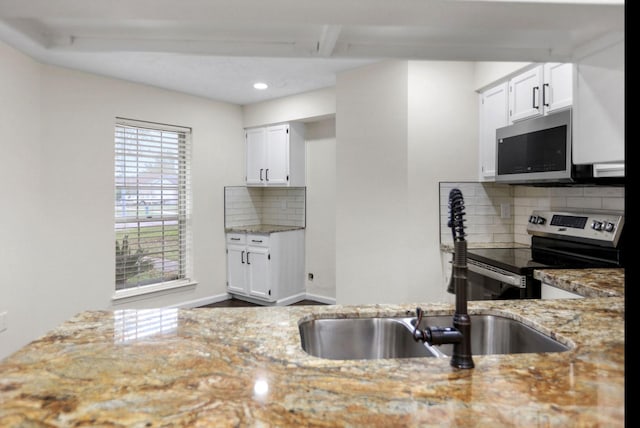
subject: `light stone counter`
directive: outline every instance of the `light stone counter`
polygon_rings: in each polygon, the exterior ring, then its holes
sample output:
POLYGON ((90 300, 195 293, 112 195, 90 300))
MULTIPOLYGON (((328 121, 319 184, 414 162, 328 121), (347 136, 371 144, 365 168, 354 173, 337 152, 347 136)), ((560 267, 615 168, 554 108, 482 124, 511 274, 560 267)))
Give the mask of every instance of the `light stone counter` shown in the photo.
POLYGON ((256 225, 236 226, 224 228, 226 233, 233 232, 263 233, 271 233, 287 231, 304 229, 304 227, 296 226, 283 226, 279 225, 259 224, 261 225, 256 225))
POLYGON ((449 359, 425 358, 337 361, 312 357, 301 350, 298 329, 300 320, 327 317, 406 316, 419 305, 430 315, 452 314, 453 306, 445 303, 418 303, 403 305, 262 307, 256 308, 128 310, 84 312, 0 362, 0 427, 62 426, 173 427, 410 427, 414 426, 501 427, 624 427, 625 410, 624 298, 617 297, 561 300, 470 301, 468 312, 501 315, 521 320, 551 335, 573 349, 560 353, 474 356, 475 368, 467 371, 450 367, 449 359))
POLYGON ((533 276, 542 282, 570 292, 578 294, 585 297, 624 297, 625 293, 625 272, 623 268, 613 268, 609 269, 562 269, 534 270, 533 276))

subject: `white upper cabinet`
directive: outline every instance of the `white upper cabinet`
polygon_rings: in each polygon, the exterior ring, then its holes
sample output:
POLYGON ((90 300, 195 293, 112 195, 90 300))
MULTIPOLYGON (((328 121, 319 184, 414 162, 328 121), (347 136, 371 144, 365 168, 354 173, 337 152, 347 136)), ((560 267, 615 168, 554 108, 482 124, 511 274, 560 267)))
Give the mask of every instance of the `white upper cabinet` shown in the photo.
POLYGON ((520 74, 512 78, 509 82, 509 117, 511 121, 517 121, 541 115, 543 111, 541 104, 541 98, 543 67, 539 65, 520 74))
POLYGON ((266 128, 254 128, 245 131, 246 145, 246 185, 262 185, 266 182, 264 180, 266 152, 267 147, 266 140, 266 128))
POLYGON ((573 160, 575 164, 606 163, 606 165, 595 165, 596 171, 600 176, 624 176, 625 144, 625 58, 624 40, 596 51, 592 54, 579 59, 576 63, 576 81, 573 111, 573 160))
POLYGON ((289 133, 289 125, 268 126, 266 134, 266 144, 268 148, 266 152, 266 163, 265 180, 268 185, 287 185, 289 181, 289 167, 290 163, 289 154, 289 146, 290 142, 289 133))
POLYGON ((574 65, 571 63, 544 63, 543 76, 542 103, 545 114, 571 106, 573 101, 573 85, 574 65))
POLYGON ((573 100, 574 65, 570 63, 546 63, 527 70, 511 78, 509 82, 509 118, 513 122, 530 118, 550 113, 554 111, 572 106, 573 100))
POLYGON ((508 104, 508 82, 504 82, 485 90, 479 94, 479 109, 480 113, 479 122, 479 140, 480 181, 492 181, 495 177, 495 163, 496 129, 509 125, 508 104))
POLYGON ((250 186, 305 186, 305 158, 304 123, 289 123, 249 129, 245 130, 246 146, 246 184, 250 186))

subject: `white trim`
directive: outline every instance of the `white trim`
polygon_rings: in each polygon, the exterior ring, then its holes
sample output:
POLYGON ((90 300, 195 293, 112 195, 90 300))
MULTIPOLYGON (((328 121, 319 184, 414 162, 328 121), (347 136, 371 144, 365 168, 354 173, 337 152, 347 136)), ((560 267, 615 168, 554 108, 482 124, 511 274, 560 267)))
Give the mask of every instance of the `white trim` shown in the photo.
POLYGON ((152 284, 138 287, 134 287, 126 289, 116 290, 112 297, 113 302, 114 301, 125 299, 132 297, 154 293, 162 291, 197 285, 197 282, 189 280, 177 280, 168 282, 152 284))
POLYGON ((307 300, 311 300, 331 305, 335 305, 336 304, 336 300, 335 298, 316 295, 308 293, 306 293, 306 298, 307 300))

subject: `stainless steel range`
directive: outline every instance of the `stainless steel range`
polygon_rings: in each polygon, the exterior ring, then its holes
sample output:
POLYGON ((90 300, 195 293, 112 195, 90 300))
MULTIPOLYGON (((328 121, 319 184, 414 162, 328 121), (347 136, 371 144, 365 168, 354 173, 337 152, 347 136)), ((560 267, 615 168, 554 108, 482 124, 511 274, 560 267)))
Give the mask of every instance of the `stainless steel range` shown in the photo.
POLYGON ((604 211, 574 212, 535 210, 528 218, 527 232, 532 235, 530 248, 498 248, 468 249, 467 256, 468 280, 468 300, 481 300, 541 298, 541 283, 533 278, 534 269, 567 268, 601 268, 624 267, 623 241, 624 217, 622 212, 604 211))

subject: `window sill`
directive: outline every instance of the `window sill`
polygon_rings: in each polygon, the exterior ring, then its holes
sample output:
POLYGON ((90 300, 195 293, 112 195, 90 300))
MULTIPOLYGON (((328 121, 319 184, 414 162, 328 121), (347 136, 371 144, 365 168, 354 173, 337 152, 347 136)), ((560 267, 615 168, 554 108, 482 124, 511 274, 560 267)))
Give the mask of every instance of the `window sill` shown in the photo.
POLYGON ((112 297, 112 300, 115 301, 143 295, 147 295, 162 291, 171 290, 191 286, 197 285, 197 282, 190 280, 178 280, 174 281, 166 282, 158 284, 153 284, 137 287, 127 289, 117 290, 112 297))

